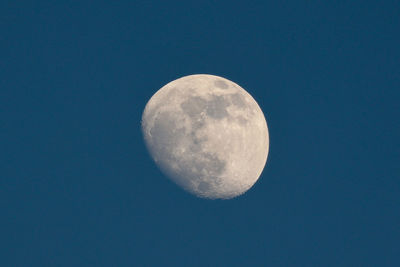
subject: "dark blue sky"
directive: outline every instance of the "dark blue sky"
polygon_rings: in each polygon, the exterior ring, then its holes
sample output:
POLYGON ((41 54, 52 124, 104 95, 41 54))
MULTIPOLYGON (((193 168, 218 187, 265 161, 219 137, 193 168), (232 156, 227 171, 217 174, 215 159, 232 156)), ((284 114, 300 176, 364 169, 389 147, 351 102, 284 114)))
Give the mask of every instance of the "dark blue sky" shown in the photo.
POLYGON ((248 1, 86 1, 1 1, 0 8, 0 266, 399 266, 400 240, 400 48, 399 1, 380 1, 248 1), (270 154, 262 176, 252 189, 242 196, 229 201, 213 201, 196 198, 175 186, 159 172, 145 150, 140 130, 140 120, 145 103, 164 84, 179 77, 197 73, 220 75, 236 82, 252 94, 264 111, 270 131, 270 154))

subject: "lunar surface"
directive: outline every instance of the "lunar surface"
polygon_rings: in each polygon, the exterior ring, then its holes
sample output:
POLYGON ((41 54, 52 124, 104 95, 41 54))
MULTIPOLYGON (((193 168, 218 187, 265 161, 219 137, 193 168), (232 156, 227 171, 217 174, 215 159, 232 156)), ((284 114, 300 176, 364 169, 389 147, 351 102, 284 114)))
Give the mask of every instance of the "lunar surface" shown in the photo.
POLYGON ((154 94, 147 104, 142 117, 142 130, 145 142, 150 154, 158 166, 171 180, 184 189, 200 197, 214 199, 220 198, 225 199, 232 198, 242 194, 252 187, 261 174, 266 162, 269 148, 269 137, 267 125, 263 112, 253 97, 237 84, 224 78, 212 75, 201 74, 182 77, 167 84, 154 94))

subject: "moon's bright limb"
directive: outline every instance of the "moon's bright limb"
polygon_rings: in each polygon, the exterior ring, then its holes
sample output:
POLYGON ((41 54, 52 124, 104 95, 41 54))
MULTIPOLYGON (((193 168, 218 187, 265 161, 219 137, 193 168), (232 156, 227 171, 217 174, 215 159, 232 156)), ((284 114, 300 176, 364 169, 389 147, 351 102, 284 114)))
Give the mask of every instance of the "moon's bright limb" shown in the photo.
POLYGON ((266 163, 269 147, 269 135, 266 121, 262 111, 251 95, 238 85, 233 82, 221 77, 203 74, 182 77, 167 84, 154 94, 147 104, 142 117, 142 129, 145 142, 150 153, 155 162, 166 175, 177 184, 186 190, 200 197, 209 198, 231 198, 244 193, 257 181, 266 163))

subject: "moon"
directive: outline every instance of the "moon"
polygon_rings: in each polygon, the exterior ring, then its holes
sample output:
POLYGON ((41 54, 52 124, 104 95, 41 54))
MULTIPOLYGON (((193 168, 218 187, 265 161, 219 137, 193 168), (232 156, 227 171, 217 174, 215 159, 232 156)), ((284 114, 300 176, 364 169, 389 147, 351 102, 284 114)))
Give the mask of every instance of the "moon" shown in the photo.
POLYGON ((222 77, 205 74, 197 74, 183 77, 175 80, 165 85, 152 96, 145 107, 142 117, 142 131, 145 143, 151 156, 162 172, 174 182, 185 190, 199 197, 211 199, 228 199, 241 195, 253 186, 260 176, 266 163, 269 149, 269 134, 266 120, 260 107, 250 94, 237 84, 222 77))

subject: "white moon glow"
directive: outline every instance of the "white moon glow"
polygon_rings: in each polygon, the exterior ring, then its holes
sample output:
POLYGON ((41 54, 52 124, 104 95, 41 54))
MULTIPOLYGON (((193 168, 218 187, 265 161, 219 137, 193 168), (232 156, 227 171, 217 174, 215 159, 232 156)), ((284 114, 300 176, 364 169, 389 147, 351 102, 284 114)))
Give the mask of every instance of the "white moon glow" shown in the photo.
POLYGON ((212 75, 201 74, 182 77, 167 84, 154 94, 147 104, 142 117, 142 130, 146 145, 153 159, 163 172, 173 181, 186 190, 200 197, 215 199, 220 198, 230 198, 243 194, 257 181, 266 163, 269 147, 269 135, 266 121, 262 111, 251 95, 238 85, 224 78, 212 75))

